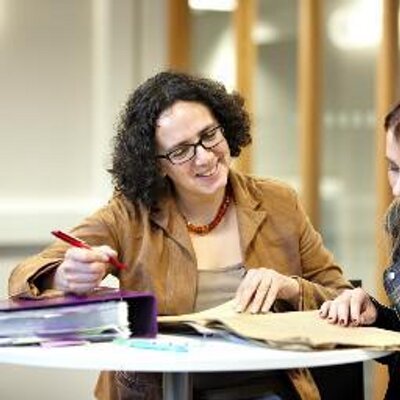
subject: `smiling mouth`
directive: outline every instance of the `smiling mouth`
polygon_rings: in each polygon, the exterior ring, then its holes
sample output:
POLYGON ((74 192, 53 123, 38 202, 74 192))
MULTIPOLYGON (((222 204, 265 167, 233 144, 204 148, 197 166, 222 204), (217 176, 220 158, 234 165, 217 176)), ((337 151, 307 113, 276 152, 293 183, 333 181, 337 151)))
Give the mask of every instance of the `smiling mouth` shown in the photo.
POLYGON ((205 178, 215 175, 218 170, 218 163, 217 163, 214 168, 210 170, 203 173, 199 173, 195 175, 198 177, 205 178))

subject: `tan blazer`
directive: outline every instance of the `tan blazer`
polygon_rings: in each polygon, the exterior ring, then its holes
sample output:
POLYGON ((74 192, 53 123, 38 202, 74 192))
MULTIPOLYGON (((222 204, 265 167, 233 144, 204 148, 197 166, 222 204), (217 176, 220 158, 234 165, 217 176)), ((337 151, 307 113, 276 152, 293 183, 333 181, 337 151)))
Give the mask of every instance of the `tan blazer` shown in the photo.
MULTIPOLYGON (((197 290, 197 268, 195 255, 185 223, 172 196, 167 196, 160 204, 160 211, 153 215, 140 204, 134 204, 118 193, 108 204, 73 229, 72 233, 92 245, 109 245, 116 250, 121 261, 129 265, 126 270, 120 271, 110 267, 110 272, 118 277, 122 288, 136 290, 149 290, 155 293, 160 314, 179 314, 193 311, 197 290)), ((339 291, 352 286, 343 278, 341 269, 336 265, 331 254, 324 247, 320 236, 313 228, 305 214, 294 191, 283 183, 269 179, 261 179, 240 174, 231 170, 229 178, 237 211, 244 265, 247 269, 263 267, 272 268, 283 274, 298 276, 301 292, 298 310, 316 309, 324 300, 335 297, 339 291)), ((61 262, 68 245, 57 241, 42 252, 24 261, 14 269, 9 280, 9 294, 39 296, 48 295, 49 291, 43 291, 44 276, 61 262)), ((308 370, 295 370, 286 371, 303 399, 318 399, 319 395, 308 370)), ((114 376, 109 373, 101 377, 96 393, 99 399, 116 399, 114 376)), ((138 373, 133 383, 140 386, 140 375, 145 380, 151 376, 138 373)))

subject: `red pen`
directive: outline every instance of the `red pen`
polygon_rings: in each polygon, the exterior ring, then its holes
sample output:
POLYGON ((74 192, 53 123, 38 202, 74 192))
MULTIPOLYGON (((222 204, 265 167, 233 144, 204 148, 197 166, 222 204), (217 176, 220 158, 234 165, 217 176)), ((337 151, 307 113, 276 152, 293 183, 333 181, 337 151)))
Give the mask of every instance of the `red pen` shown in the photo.
MULTIPOLYGON (((51 233, 58 238, 71 245, 75 247, 90 249, 92 248, 86 243, 82 241, 77 238, 70 235, 62 231, 58 230, 56 231, 52 231, 51 233)), ((126 265, 117 260, 118 259, 112 256, 109 256, 109 263, 110 263, 119 269, 123 269, 126 268, 126 265)))

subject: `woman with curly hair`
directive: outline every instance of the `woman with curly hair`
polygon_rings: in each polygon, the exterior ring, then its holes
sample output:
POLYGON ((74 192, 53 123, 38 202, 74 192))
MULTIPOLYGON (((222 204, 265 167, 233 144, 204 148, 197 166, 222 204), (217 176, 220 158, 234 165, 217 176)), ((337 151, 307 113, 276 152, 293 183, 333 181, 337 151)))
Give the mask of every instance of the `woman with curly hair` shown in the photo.
MULTIPOLYGON (((391 242, 391 250, 392 265, 385 272, 383 276, 384 286, 387 294, 392 303, 391 308, 381 304, 364 290, 360 288, 344 291, 335 299, 324 302, 320 309, 320 316, 330 323, 346 326, 354 326, 371 325, 385 329, 400 331, 400 207, 400 102, 390 110, 385 119, 384 126, 386 134, 386 155, 388 162, 388 180, 395 198, 387 210, 385 218, 385 230, 391 242)), ((378 361, 388 365, 390 378, 385 397, 386 400, 392 400, 400 398, 400 363, 399 352, 378 361)))
MULTIPOLYGON (((341 290, 350 287, 301 208, 297 195, 291 188, 277 181, 247 176, 234 170, 230 162, 251 142, 249 117, 239 93, 228 93, 224 86, 212 80, 170 71, 157 74, 140 85, 128 100, 115 138, 111 173, 116 192, 108 204, 72 230, 73 234, 91 245, 92 250, 71 248, 59 241, 16 267, 10 278, 10 295, 44 296, 51 289, 79 293, 91 292, 109 272, 115 275, 124 289, 152 291, 156 297, 160 314, 179 314, 197 311, 217 305, 233 298, 236 311, 258 312, 317 309, 324 300, 334 297, 341 290), (107 263, 109 255, 117 255, 128 267, 122 271, 107 263)), ((318 391, 309 372, 303 369, 282 371, 211 374, 194 374, 193 379, 194 398, 206 399, 319 399, 318 391)), ((97 399, 161 399, 161 374, 125 372, 103 372, 96 388, 97 399)))

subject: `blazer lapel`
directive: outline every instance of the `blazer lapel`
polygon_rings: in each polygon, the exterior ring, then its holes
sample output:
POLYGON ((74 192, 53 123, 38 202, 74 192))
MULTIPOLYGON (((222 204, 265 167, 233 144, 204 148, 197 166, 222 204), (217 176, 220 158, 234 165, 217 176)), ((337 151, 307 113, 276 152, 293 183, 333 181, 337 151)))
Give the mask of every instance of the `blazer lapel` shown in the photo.
POLYGON ((259 228, 262 224, 267 218, 267 212, 258 210, 249 208, 250 207, 237 206, 237 212, 240 236, 242 245, 243 255, 245 255, 251 243, 256 235, 259 228))
POLYGON ((170 196, 163 201, 162 208, 156 213, 151 216, 152 221, 157 225, 164 230, 167 235, 173 240, 191 257, 194 262, 196 262, 196 258, 192 244, 187 230, 185 221, 178 209, 174 200, 170 196))
POLYGON ((230 174, 230 181, 231 183, 236 205, 239 228, 239 232, 241 240, 242 250, 244 258, 251 243, 255 237, 260 227, 267 219, 267 212, 259 208, 261 202, 256 193, 252 193, 240 178, 240 175, 232 171, 230 174))

